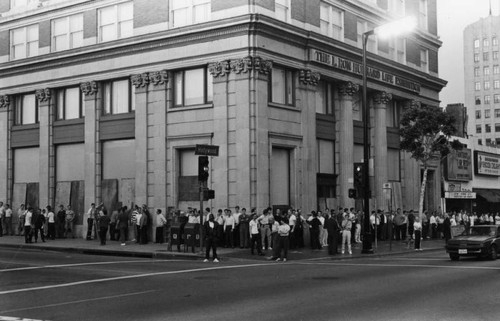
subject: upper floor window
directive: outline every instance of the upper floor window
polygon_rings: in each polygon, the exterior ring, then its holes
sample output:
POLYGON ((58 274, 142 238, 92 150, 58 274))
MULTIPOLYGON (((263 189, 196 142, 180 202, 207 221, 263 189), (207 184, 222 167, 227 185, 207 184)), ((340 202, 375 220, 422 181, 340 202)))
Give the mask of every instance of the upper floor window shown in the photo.
POLYGON ((490 75, 490 70, 488 66, 484 67, 483 68, 483 72, 484 76, 486 76, 490 75))
POLYGON ((475 118, 477 119, 481 119, 481 111, 480 110, 476 110, 475 113, 475 118))
POLYGON ((494 113, 495 118, 500 118, 500 109, 496 109, 495 108, 494 113))
POLYGON ((499 52, 497 51, 493 51, 492 54, 492 59, 494 60, 498 60, 499 56, 499 52))
POLYGON ((406 63, 406 39, 401 37, 396 37, 393 41, 394 43, 395 57, 394 59, 398 62, 404 64, 406 63))
POLYGON ((420 62, 421 70, 425 72, 428 72, 428 51, 426 50, 420 50, 420 62))
POLYGON ((176 71, 174 74, 174 106, 178 107, 181 106, 185 106, 200 105, 210 103, 213 101, 213 82, 212 77, 206 68, 199 68, 195 69, 191 69, 176 71))
POLYGON ((476 91, 480 91, 481 89, 481 83, 479 82, 475 82, 475 89, 476 91))
POLYGON ((480 46, 480 40, 479 39, 475 39, 474 42, 474 48, 479 48, 480 46))
POLYGON ((479 77, 480 75, 480 69, 479 67, 475 67, 474 70, 474 75, 475 77, 479 77))
POLYGON ((277 67, 273 67, 271 77, 271 96, 271 102, 280 104, 294 106, 294 75, 293 71, 282 68, 277 67))
MULTIPOLYGON (((363 43, 362 42, 362 35, 369 30, 374 29, 370 27, 366 21, 362 21, 358 20, 357 23, 357 43, 359 48, 362 48, 363 43)), ((377 53, 377 43, 376 41, 377 37, 368 37, 366 48, 369 52, 377 53)))
POLYGON ((56 98, 57 114, 56 116, 57 120, 77 119, 84 116, 84 109, 83 107, 81 91, 79 87, 73 87, 69 88, 63 88, 58 90, 56 94, 56 98))
POLYGON ((58 51, 70 49, 80 47, 83 45, 83 14, 78 14, 70 16, 57 19, 52 21, 52 51, 58 51))
POLYGON ((488 52, 484 52, 483 55, 483 61, 488 61, 489 59, 489 53, 488 52))
POLYGON ((487 108, 484 112, 484 118, 490 118, 490 110, 488 109, 487 108))
POLYGON ((428 30, 428 23, 427 19, 428 19, 427 0, 419 0, 419 27, 424 30, 428 30))
POLYGON ((492 36, 492 45, 494 46, 498 46, 498 39, 495 35, 493 38, 492 36))
POLYGON ((490 104, 491 100, 491 96, 489 95, 485 95, 484 98, 484 104, 490 104))
POLYGON ((323 114, 334 115, 334 97, 333 95, 334 91, 334 87, 333 83, 331 83, 324 81, 320 81, 317 92, 316 107, 316 113, 323 114))
POLYGON ((27 94, 25 95, 21 95, 16 98, 15 105, 15 124, 18 125, 34 124, 38 123, 38 108, 37 100, 35 94, 27 94))
POLYGON ((493 68, 493 74, 500 74, 500 66, 498 65, 494 65, 493 68))
POLYGON ((475 54, 474 55, 474 62, 479 62, 480 61, 479 56, 479 54, 477 53, 475 54))
POLYGON ((34 24, 36 25, 32 25, 11 30, 11 59, 20 59, 34 56, 38 55, 39 39, 38 24, 34 24))
POLYGON ((475 99, 475 105, 480 105, 481 104, 481 100, 479 96, 476 96, 475 99))
POLYGON ((491 131, 491 125, 489 124, 485 124, 485 133, 490 133, 491 131))
POLYGON ((133 2, 126 2, 120 4, 98 9, 98 17, 99 21, 98 25, 99 35, 99 41, 104 42, 129 37, 133 35, 133 2))
POLYGON ((494 80, 494 89, 500 89, 500 80, 494 80))
POLYGON ((489 90, 490 88, 490 82, 489 81, 485 81, 484 84, 484 90, 489 90))
POLYGON ((404 16, 405 14, 405 0, 389 0, 388 6, 388 10, 393 13, 399 16, 404 16))
POLYGON ((476 125, 476 133, 482 133, 482 129, 481 125, 476 125))
POLYGON ((500 94, 494 94, 494 103, 500 103, 500 94))
POLYGON ((117 80, 104 82, 102 88, 103 94, 103 114, 117 114, 128 113, 135 110, 135 100, 133 95, 135 87, 131 86, 128 79, 117 80))
POLYGON ((10 0, 11 6, 9 7, 13 8, 26 6, 35 3, 39 1, 37 0, 10 0))
POLYGON ((400 101, 396 100, 392 100, 387 106, 386 117, 386 126, 389 127, 398 127, 399 125, 399 111, 401 107, 400 105, 400 101))
POLYGON ((478 145, 482 145, 482 139, 478 139, 478 145))
POLYGON ((483 47, 489 47, 489 39, 488 38, 484 38, 483 41, 483 47))
POLYGON ((290 0, 275 0, 275 10, 276 18, 283 21, 288 22, 292 21, 291 20, 290 0))
POLYGON ((178 27, 205 22, 210 20, 211 16, 211 0, 172 0, 172 27, 178 27))
POLYGON ((321 33, 325 35, 333 38, 339 40, 343 40, 343 11, 332 6, 328 4, 322 2, 320 8, 320 23, 321 33))

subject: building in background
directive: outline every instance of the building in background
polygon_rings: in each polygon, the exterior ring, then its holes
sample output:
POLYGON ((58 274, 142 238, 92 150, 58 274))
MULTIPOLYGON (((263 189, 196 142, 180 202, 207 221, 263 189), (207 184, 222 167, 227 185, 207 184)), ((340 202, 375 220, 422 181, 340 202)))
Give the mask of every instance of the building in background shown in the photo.
MULTIPOLYGON (((362 161, 363 151, 361 96, 361 78, 362 34, 380 25, 407 15, 418 16, 419 25, 415 33, 386 41, 370 36, 368 44, 368 94, 371 117, 370 121, 372 208, 396 208, 417 209, 423 169, 399 148, 399 118, 405 107, 415 104, 439 105, 439 92, 446 83, 438 77, 438 51, 441 45, 437 35, 436 0, 405 1, 401 0, 250 0, 133 0, 12 0, 0 2, 0 183, 0 198, 13 204, 28 203, 33 206, 71 204, 79 214, 78 227, 85 229, 83 213, 90 203, 103 201, 112 210, 119 204, 146 204, 151 208, 182 209, 199 206, 196 144, 219 145, 219 156, 210 158, 208 186, 215 191, 215 199, 207 205, 215 209, 238 205, 259 210, 269 206, 301 208, 305 212, 318 208, 361 205, 348 197, 348 189, 353 187, 353 163, 362 161)), ((440 167, 438 161, 429 171, 425 208, 434 209, 440 205, 441 181, 440 167)))
POLYGON ((464 61, 465 105, 471 118, 468 124, 468 134, 472 136, 479 145, 500 145, 500 61, 499 54, 500 48, 499 44, 500 34, 500 17, 491 15, 482 19, 466 27, 464 31, 464 61))

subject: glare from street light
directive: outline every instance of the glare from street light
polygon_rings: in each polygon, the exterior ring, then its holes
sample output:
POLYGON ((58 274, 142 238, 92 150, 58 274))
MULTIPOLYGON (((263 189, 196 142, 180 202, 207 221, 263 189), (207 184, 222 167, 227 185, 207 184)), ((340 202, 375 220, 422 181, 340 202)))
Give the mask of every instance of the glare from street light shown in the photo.
POLYGON ((407 16, 407 17, 385 24, 375 28, 373 33, 383 39, 402 34, 410 32, 416 28, 417 22, 415 18, 411 16, 407 16))

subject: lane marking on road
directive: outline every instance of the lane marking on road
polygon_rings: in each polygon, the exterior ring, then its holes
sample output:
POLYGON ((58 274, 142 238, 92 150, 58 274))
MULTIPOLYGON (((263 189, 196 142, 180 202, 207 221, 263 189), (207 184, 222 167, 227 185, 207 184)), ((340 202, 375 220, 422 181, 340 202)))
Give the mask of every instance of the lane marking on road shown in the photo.
POLYGON ((185 260, 137 260, 133 261, 132 259, 127 261, 118 261, 98 262, 76 263, 70 264, 48 265, 38 266, 24 267, 5 269, 0 269, 0 273, 7 272, 15 272, 19 271, 32 270, 52 268, 75 267, 83 266, 102 265, 122 264, 127 263, 136 263, 153 262, 151 263, 158 262, 181 262, 185 260))
POLYGON ((345 263, 333 262, 329 263, 317 262, 295 262, 296 264, 303 265, 333 265, 338 266, 375 267, 400 267, 423 268, 436 268, 451 269, 476 270, 474 269, 481 270, 500 270, 500 267, 476 266, 456 266, 434 265, 412 264, 413 265, 403 264, 399 264, 377 263, 345 263))
MULTIPOLYGON (((97 301, 105 299, 110 299, 119 298, 138 295, 149 293, 157 292, 160 290, 149 290, 147 291, 137 292, 111 296, 107 296, 95 298, 65 302, 37 306, 33 306, 17 309, 10 310, 0 311, 0 313, 8 313, 24 311, 33 310, 44 308, 47 308, 68 305, 73 304, 84 303, 93 301, 97 301)), ((23 319, 18 319, 21 320, 23 319)))
POLYGON ((187 273, 220 270, 233 269, 265 266, 269 265, 276 266, 281 265, 274 262, 270 263, 253 264, 241 265, 221 266, 201 268, 183 270, 173 271, 158 272, 125 276, 98 279, 81 281, 67 283, 36 287, 16 289, 14 290, 0 291, 0 295, 26 292, 50 289, 83 285, 89 284, 123 280, 157 276, 187 273))

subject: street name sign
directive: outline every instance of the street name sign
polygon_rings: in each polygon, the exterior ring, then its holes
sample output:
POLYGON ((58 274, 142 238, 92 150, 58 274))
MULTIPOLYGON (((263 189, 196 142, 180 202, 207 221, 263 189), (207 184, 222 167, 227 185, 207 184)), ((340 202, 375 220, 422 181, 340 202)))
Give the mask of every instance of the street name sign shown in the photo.
POLYGON ((197 144, 195 148, 195 155, 215 156, 218 156, 219 154, 219 146, 213 145, 197 144))

